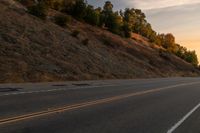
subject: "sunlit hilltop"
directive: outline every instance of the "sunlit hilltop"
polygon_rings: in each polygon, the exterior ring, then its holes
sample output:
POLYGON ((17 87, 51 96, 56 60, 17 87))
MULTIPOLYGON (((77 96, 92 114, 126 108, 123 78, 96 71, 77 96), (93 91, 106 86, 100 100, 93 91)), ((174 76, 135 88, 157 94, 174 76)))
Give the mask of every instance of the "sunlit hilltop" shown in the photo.
MULTIPOLYGON (((145 1, 147 0, 111 0, 112 3, 114 3, 115 7, 114 7, 116 10, 123 9, 127 7, 132 8, 137 8, 141 9, 145 12, 147 19, 152 25, 155 30, 161 33, 172 33, 176 36, 176 40, 177 42, 191 50, 196 50, 197 54, 200 59, 200 50, 199 46, 200 42, 199 36, 200 36, 200 24, 200 14, 199 16, 200 8, 200 1, 198 0, 180 0, 176 1, 172 0, 158 0, 160 1, 151 0, 145 1)), ((95 6, 100 6, 104 4, 105 0, 99 1, 101 0, 88 0, 88 4, 89 3, 95 6)))

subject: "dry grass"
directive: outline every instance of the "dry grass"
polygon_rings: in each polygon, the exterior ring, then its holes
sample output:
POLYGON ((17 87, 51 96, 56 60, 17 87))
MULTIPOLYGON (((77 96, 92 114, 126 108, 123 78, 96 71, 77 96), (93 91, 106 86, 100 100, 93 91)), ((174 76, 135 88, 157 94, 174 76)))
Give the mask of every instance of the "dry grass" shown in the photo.
POLYGON ((26 13, 24 9, 16 7, 9 8, 3 1, 0 5, 0 9, 7 7, 6 10, 0 10, 0 76, 0 82, 36 82, 49 81, 72 80, 102 79, 119 78, 146 78, 157 77, 180 76, 194 76, 199 75, 199 71, 191 65, 171 54, 150 46, 153 44, 148 43, 148 41, 140 36, 140 40, 126 39, 122 38, 107 31, 73 20, 69 23, 67 28, 63 28, 53 23, 51 19, 54 15, 58 15, 58 13, 51 11, 51 18, 45 21, 39 19, 26 13), (72 36, 74 31, 79 31, 78 36, 72 36))

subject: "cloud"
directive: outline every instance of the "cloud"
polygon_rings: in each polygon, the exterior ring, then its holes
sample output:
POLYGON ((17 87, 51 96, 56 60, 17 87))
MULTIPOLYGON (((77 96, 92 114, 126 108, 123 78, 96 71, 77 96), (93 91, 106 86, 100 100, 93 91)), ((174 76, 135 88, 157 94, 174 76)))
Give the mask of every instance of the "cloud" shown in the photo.
POLYGON ((199 16, 200 8, 200 3, 198 4, 193 4, 189 3, 191 4, 186 4, 179 6, 174 6, 162 8, 156 8, 149 10, 145 10, 145 13, 147 17, 148 22, 150 22, 153 28, 154 29, 158 32, 163 33, 172 33, 174 34, 176 38, 176 42, 182 45, 187 47, 187 48, 192 50, 196 50, 197 53, 200 60, 200 46, 199 48, 200 40, 199 38, 200 32, 198 29, 200 29, 200 14, 199 16))
POLYGON ((124 2, 127 1, 126 2, 130 4, 128 5, 135 5, 133 6, 144 10, 151 9, 162 8, 176 6, 180 6, 189 4, 200 3, 200 1, 198 0, 134 0, 130 1, 132 0, 124 0, 124 2))
MULTIPOLYGON (((199 14, 200 10, 200 3, 198 4, 194 4, 178 6, 169 7, 154 9, 150 10, 146 10, 144 11, 146 15, 149 22, 153 25, 154 29, 158 31, 159 32, 169 32, 171 29, 171 32, 179 30, 181 32, 189 28, 200 28, 200 18, 199 14)), ((191 29, 194 30, 196 29, 191 29)))
MULTIPOLYGON (((161 8, 177 6, 181 6, 190 4, 199 3, 200 3, 200 1, 198 0, 110 0, 113 4, 114 5, 114 9, 117 10, 127 8, 138 8, 144 10, 154 9, 161 8)), ((106 0, 87 0, 89 4, 91 4, 95 6, 96 7, 100 6, 101 7, 102 7, 106 0)))

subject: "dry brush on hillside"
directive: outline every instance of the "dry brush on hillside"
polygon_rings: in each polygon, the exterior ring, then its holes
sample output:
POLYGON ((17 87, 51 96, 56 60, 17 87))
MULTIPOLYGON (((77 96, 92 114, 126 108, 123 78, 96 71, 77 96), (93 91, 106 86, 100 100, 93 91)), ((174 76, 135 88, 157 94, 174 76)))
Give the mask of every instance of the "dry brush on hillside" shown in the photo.
POLYGON ((27 12, 21 5, 16 4, 10 5, 12 3, 2 2, 0 4, 0 76, 0 82, 37 82, 46 81, 81 80, 95 79, 138 78, 164 77, 175 76, 196 76, 200 74, 198 69, 174 55, 165 51, 162 49, 153 45, 145 40, 129 39, 124 38, 102 29, 83 23, 77 21, 73 19, 64 27, 55 24, 51 18, 52 17, 59 14, 57 12, 52 10, 50 13, 49 19, 43 20, 29 14, 27 12))

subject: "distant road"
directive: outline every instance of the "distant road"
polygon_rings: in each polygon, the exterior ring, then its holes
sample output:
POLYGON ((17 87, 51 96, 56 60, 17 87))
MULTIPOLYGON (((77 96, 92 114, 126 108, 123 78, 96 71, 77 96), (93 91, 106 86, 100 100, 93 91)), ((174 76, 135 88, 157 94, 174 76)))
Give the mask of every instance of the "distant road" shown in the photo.
POLYGON ((0 133, 200 133, 200 78, 161 78, 159 79, 146 79, 124 80, 111 80, 71 82, 41 83, 31 84, 33 83, 21 84, 0 84, 0 133))

